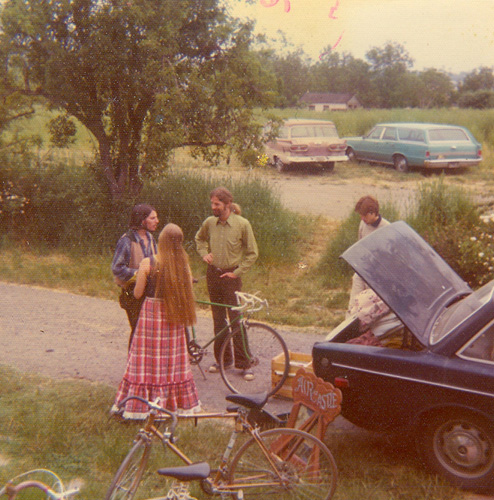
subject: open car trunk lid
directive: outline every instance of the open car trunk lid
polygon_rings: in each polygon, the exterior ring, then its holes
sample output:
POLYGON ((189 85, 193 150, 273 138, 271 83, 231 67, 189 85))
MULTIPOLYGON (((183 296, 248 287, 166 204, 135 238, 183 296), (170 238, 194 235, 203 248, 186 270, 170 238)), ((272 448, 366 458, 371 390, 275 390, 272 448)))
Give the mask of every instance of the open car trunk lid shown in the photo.
POLYGON ((383 227, 360 240, 344 252, 341 257, 349 263, 352 267, 381 298, 401 320, 423 346, 429 346, 429 333, 435 319, 447 306, 460 297, 470 294, 472 290, 440 256, 437 252, 402 220, 383 227))

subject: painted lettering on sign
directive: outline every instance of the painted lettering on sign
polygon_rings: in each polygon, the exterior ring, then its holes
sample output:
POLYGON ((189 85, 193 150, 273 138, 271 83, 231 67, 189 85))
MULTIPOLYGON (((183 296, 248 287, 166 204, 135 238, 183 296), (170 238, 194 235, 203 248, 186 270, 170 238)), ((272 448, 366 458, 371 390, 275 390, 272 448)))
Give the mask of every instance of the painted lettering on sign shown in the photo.
POLYGON ((310 409, 324 416, 325 420, 332 420, 340 413, 342 397, 341 391, 328 382, 326 382, 309 372, 306 372, 302 367, 296 374, 292 384, 294 402, 299 402, 310 409))

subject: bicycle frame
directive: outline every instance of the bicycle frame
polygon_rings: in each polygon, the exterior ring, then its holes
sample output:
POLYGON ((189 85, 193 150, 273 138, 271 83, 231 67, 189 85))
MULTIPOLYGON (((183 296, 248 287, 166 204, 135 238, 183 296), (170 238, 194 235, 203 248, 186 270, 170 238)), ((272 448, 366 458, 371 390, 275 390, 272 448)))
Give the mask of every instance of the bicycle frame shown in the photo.
POLYGON ((121 408, 130 399, 136 399, 148 405, 150 411, 143 427, 139 430, 132 447, 119 468, 105 498, 111 500, 132 498, 138 488, 150 454, 152 443, 156 438, 161 442, 165 452, 169 450, 186 465, 159 468, 158 473, 174 480, 168 492, 177 493, 176 485, 181 487, 180 481, 200 481, 203 491, 210 495, 231 495, 241 500, 247 490, 251 499, 256 500, 263 489, 270 494, 276 493, 276 498, 284 498, 286 492, 295 489, 305 498, 317 498, 321 500, 329 500, 335 492, 337 476, 337 466, 329 449, 317 437, 297 429, 279 428, 280 420, 263 409, 267 398, 234 394, 227 396, 227 400, 236 405, 233 411, 181 415, 161 407, 158 400, 151 402, 137 396, 132 396, 122 401, 121 408), (222 455, 217 457, 220 461, 218 469, 212 471, 208 463, 192 461, 175 443, 174 433, 178 420, 207 419, 211 418, 234 419, 235 424, 222 455), (238 445, 233 455, 240 432, 246 435, 246 440, 238 445), (261 431, 260 422, 276 425, 270 429, 261 431), (159 422, 167 426, 163 432, 159 428, 159 422), (158 416, 163 413, 168 416, 162 418, 158 416))
MULTIPOLYGON (((217 340, 224 338, 229 332, 231 328, 238 324, 241 335, 245 353, 247 358, 250 359, 250 354, 248 348, 247 340, 245 334, 244 323, 246 320, 241 312, 231 321, 228 320, 225 326, 207 342, 201 345, 199 345, 194 325, 190 330, 186 328, 187 343, 187 347, 191 356, 194 361, 194 364, 199 364, 202 360, 203 355, 206 353, 206 349, 217 340), (198 349, 197 353, 193 351, 194 348, 198 349), (191 348, 191 342, 193 342, 193 346, 191 348)), ((218 306, 231 309, 236 306, 200 300, 196 300, 197 303, 213 306, 218 306)))
MULTIPOLYGON (((214 475, 204 480, 208 482, 211 494, 225 494, 229 493, 234 494, 240 490, 244 490, 248 488, 258 488, 264 486, 275 486, 280 483, 273 481, 252 484, 247 482, 243 483, 229 484, 225 482, 230 456, 240 433, 248 433, 256 442, 262 451, 280 481, 281 481, 281 475, 272 459, 272 455, 260 438, 258 428, 251 425, 248 421, 249 410, 241 408, 236 411, 230 412, 203 413, 177 416, 179 420, 192 420, 196 421, 200 419, 235 419, 235 425, 227 445, 223 453, 220 464, 214 475)), ((186 464, 190 465, 194 463, 183 451, 174 444, 173 433, 167 432, 161 432, 155 424, 156 419, 155 414, 151 412, 146 422, 145 427, 140 430, 137 437, 143 437, 147 440, 151 440, 154 436, 160 440, 164 448, 170 450, 186 464)))

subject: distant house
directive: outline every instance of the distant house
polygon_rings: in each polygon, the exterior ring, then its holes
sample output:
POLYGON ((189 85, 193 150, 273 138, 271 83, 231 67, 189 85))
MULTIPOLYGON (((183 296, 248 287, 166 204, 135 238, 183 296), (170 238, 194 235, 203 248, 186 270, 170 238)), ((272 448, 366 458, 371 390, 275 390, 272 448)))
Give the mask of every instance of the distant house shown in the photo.
POLYGON ((351 109, 355 109, 363 107, 356 95, 348 93, 319 93, 307 92, 300 98, 300 102, 308 106, 308 109, 311 110, 320 112, 325 111, 345 111, 351 109))

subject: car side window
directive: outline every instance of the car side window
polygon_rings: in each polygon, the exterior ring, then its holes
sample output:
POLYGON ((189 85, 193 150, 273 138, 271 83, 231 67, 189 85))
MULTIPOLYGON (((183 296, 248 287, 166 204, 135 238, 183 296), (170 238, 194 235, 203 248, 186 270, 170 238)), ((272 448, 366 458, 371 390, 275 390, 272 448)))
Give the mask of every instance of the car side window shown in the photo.
POLYGON ((492 323, 478 335, 476 336, 460 351, 459 356, 463 358, 467 358, 481 361, 494 362, 494 324, 492 323))
POLYGON ((406 128, 398 128, 398 135, 400 140, 405 140, 403 141, 411 140, 411 135, 413 131, 412 129, 406 128))
POLYGON ((422 130, 413 130, 412 133, 411 140, 413 140, 419 142, 425 142, 425 138, 424 133, 422 130))
POLYGON ((289 132, 288 127, 281 127, 279 130, 278 137, 282 139, 288 139, 289 137, 289 132))
POLYGON ((396 140, 397 137, 396 132, 396 128, 394 127, 386 127, 383 137, 383 140, 396 140))
POLYGON ((468 137, 462 129, 443 129, 437 128, 439 129, 433 129, 429 131, 429 137, 431 141, 468 141, 469 139, 468 137))
POLYGON ((370 139, 379 139, 382 133, 384 127, 375 127, 369 134, 367 137, 370 139))

